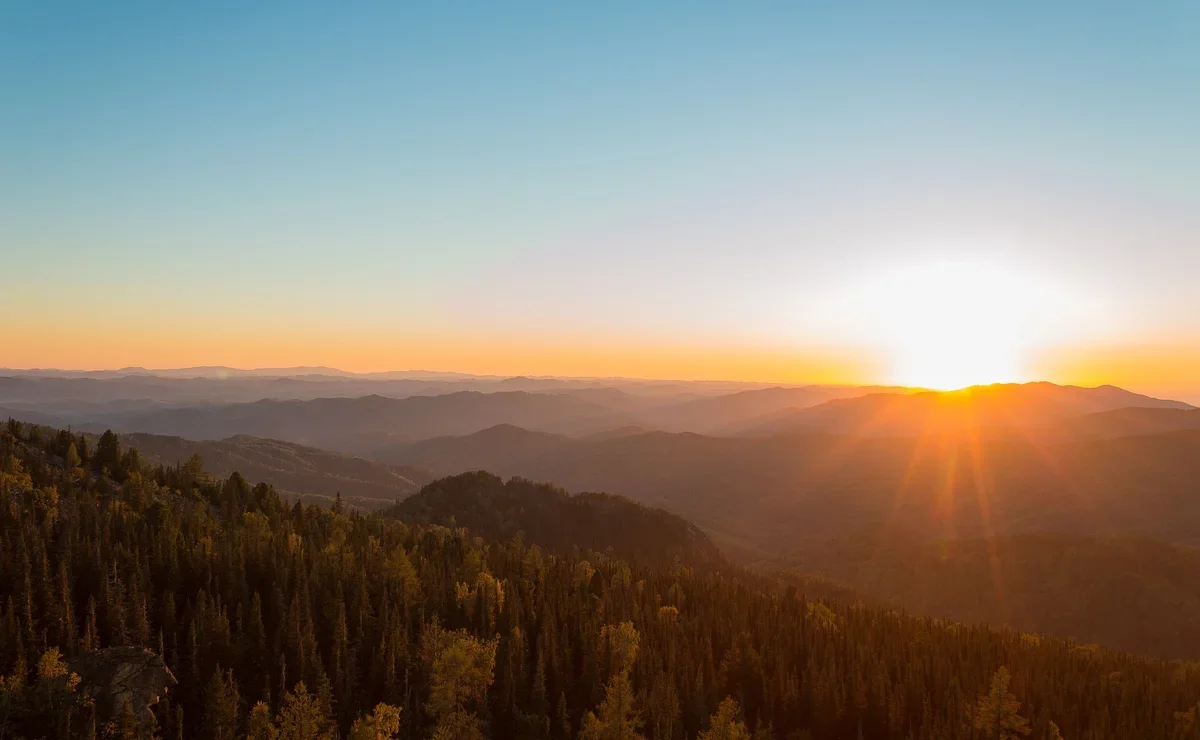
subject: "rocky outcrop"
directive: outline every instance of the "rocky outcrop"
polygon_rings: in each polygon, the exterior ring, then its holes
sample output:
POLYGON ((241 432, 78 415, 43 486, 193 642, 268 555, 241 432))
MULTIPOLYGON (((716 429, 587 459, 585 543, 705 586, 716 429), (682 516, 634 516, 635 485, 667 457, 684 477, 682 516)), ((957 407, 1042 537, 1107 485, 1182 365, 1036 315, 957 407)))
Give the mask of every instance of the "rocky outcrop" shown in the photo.
POLYGON ((138 647, 112 647, 83 654, 71 660, 69 666, 80 678, 79 692, 96 700, 97 713, 108 718, 118 717, 126 704, 140 722, 147 722, 151 717, 151 709, 170 688, 178 682, 161 657, 152 651, 138 647))

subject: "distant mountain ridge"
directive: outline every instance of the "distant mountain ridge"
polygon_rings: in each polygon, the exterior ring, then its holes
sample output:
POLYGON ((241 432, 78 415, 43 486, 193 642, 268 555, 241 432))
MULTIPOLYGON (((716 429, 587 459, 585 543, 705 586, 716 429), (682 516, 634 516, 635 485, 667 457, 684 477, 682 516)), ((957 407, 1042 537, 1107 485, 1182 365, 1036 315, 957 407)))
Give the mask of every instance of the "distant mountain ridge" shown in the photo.
POLYGON ((713 394, 711 383, 678 387, 646 385, 602 386, 552 379, 511 378, 482 384, 408 379, 372 380, 318 376, 284 378, 188 379, 136 376, 105 378, 0 377, 0 405, 16 416, 54 425, 101 431, 107 428, 181 436, 192 439, 222 439, 241 433, 361 454, 392 444, 447 435, 466 435, 501 423, 570 436, 587 436, 625 428, 731 436, 810 431, 877 436, 949 432, 972 426, 1044 426, 1075 416, 1130 407, 1188 408, 1183 403, 1159 400, 1109 387, 1082 389, 1044 383, 973 388, 948 394, 901 388, 826 386, 752 388, 713 394))
POLYGON ((1162 408, 1123 408, 1104 411, 1064 420, 1049 425, 1036 433, 1063 438, 1114 438, 1130 436, 1151 435, 1184 430, 1200 430, 1200 409, 1166 407, 1162 408))
POLYGON ((977 435, 970 432, 923 437, 860 437, 814 433, 734 438, 654 432, 585 441, 502 426, 463 437, 449 437, 390 447, 374 454, 379 460, 423 466, 445 475, 475 469, 557 483, 571 491, 606 491, 665 508, 701 525, 726 546, 768 554, 866 524, 892 521, 936 537, 1046 531, 1080 535, 1140 534, 1200 546, 1200 499, 1190 482, 1200 481, 1200 430, 1184 430, 1157 435, 1047 442, 1012 432, 977 435))
POLYGON ((151 461, 169 465, 182 464, 194 455, 199 455, 208 471, 222 478, 238 471, 245 479, 270 483, 287 496, 329 504, 339 492, 347 505, 367 510, 383 508, 414 493, 435 477, 428 471, 410 466, 392 465, 275 440, 241 435, 222 440, 195 441, 174 437, 137 433, 120 436, 121 444, 136 448, 151 461))
POLYGON ((982 427, 1032 427, 1082 415, 1126 408, 1158 408, 1189 409, 1190 405, 1182 402, 1154 398, 1110 386, 1086 388, 1038 383, 977 386, 950 392, 927 391, 908 394, 875 393, 855 398, 833 400, 801 410, 776 416, 750 432, 763 435, 801 431, 819 431, 839 434, 876 435, 937 434, 982 427))
POLYGON ((812 407, 836 399, 855 398, 876 393, 889 393, 906 394, 917 390, 895 387, 869 386, 807 386, 803 387, 773 387, 747 390, 716 396, 702 398, 644 411, 636 415, 635 422, 664 431, 687 431, 706 434, 736 434, 744 432, 765 417, 789 411, 812 407))
POLYGON ((278 439, 350 453, 368 449, 389 438, 414 439, 468 432, 505 422, 550 429, 589 429, 588 422, 606 416, 608 409, 567 394, 535 394, 519 391, 486 394, 470 391, 399 399, 374 396, 355 398, 327 398, 304 401, 261 400, 253 403, 208 407, 189 407, 111 417, 107 425, 124 432, 140 431, 203 440, 222 439, 239 434, 278 439))

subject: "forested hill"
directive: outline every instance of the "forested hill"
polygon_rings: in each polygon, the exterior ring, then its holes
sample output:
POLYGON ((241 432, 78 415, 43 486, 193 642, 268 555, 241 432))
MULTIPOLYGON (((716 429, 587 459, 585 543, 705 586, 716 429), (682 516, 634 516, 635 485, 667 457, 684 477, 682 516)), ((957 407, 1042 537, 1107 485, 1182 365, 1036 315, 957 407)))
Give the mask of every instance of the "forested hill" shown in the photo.
POLYGON ((391 465, 278 440, 240 435, 221 440, 195 441, 176 437, 146 434, 121 435, 121 444, 135 447, 150 461, 172 465, 185 463, 194 455, 199 456, 208 472, 223 477, 237 471, 250 480, 268 482, 292 499, 301 498, 307 502, 330 505, 339 493, 347 505, 369 510, 385 507, 415 492, 434 477, 429 471, 405 465, 391 465))
POLYGON ((998 726, 1030 731, 1032 738, 1196 738, 1200 667, 1145 659, 1007 631, 968 627, 863 607, 815 602, 742 571, 640 566, 607 556, 554 555, 518 540, 486 543, 470 532, 283 502, 268 485, 251 486, 239 476, 216 480, 186 466, 151 469, 108 434, 93 451, 82 438, 10 424, 0 435, 0 714, 5 737, 137 737, 141 719, 125 711, 110 720, 69 673, 80 656, 114 645, 144 646, 163 655, 179 683, 148 715, 163 737, 353 738, 664 738, 729 737, 923 739, 995 737, 998 726))
POLYGON ((1054 635, 1145 655, 1200 660, 1200 550, 1139 537, 1082 537, 1042 534, 930 542, 897 532, 868 531, 856 536, 840 537, 805 550, 771 565, 832 578, 862 594, 920 613, 969 622, 1010 625, 1021 630, 1054 635))
POLYGON ((566 553, 574 549, 604 552, 637 563, 665 566, 676 562, 693 566, 719 566, 725 563, 715 546, 701 530, 677 516, 614 495, 585 493, 573 496, 555 486, 514 478, 507 481, 486 472, 474 472, 436 480, 385 513, 410 523, 461 526, 492 541, 505 541, 517 535, 554 553, 566 553))

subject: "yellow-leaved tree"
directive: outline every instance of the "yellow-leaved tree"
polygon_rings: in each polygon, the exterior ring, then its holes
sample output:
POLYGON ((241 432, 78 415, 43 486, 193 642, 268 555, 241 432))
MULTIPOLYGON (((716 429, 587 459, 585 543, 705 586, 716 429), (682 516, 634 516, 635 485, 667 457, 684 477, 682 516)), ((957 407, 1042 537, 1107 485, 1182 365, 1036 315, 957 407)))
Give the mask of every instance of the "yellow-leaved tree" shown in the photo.
POLYGON ((624 622, 618 625, 606 625, 601 629, 599 645, 602 661, 607 660, 611 676, 605 691, 605 697, 598 708, 598 713, 590 712, 584 717, 579 736, 580 740, 644 740, 640 734, 641 718, 634 705, 634 695, 630 674, 638 651, 639 637, 631 622, 624 622))
POLYGON ((350 734, 350 740, 393 740, 399 732, 401 708, 384 703, 378 703, 370 715, 356 719, 352 726, 350 734))
POLYGON ((1006 668, 1002 666, 993 675, 989 692, 981 697, 969 712, 975 728, 981 731, 987 740, 1019 740, 1031 733, 1029 720, 1019 715, 1021 703, 1010 691, 1011 676, 1006 668))
POLYGON ((719 704, 718 711, 711 716, 709 729, 701 732, 698 740, 750 740, 750 734, 744 723, 737 717, 739 708, 737 703, 732 697, 728 697, 719 704))
POLYGON ((421 647, 421 657, 431 674, 432 687, 427 707, 435 720, 434 738, 441 740, 474 740, 484 738, 482 721, 477 712, 486 704, 486 694, 493 681, 496 653, 498 644, 497 640, 483 641, 464 630, 447 632, 435 622, 423 629, 421 647))

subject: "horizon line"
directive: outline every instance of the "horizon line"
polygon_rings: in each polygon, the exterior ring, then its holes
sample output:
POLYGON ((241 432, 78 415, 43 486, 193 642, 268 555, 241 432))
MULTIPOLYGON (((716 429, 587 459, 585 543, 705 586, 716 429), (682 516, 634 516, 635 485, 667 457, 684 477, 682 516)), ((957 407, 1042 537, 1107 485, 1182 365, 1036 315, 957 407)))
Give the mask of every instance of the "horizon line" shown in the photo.
POLYGON ((17 368, 0 366, 0 373, 15 372, 25 374, 48 373, 74 373, 81 374, 124 373, 128 376, 140 373, 155 376, 164 373, 181 373, 191 371, 259 373, 264 377, 302 377, 306 376, 337 377, 330 373, 367 379, 390 375, 427 376, 449 376, 467 379, 504 381, 522 379, 537 380, 617 381, 665 383, 751 385, 784 388, 822 387, 889 388, 925 392, 954 392, 975 388, 1042 384, 1089 389, 1109 387, 1128 390, 1114 383, 1102 383, 1091 385, 1058 382, 1046 379, 1039 379, 971 384, 957 388, 934 388, 925 386, 878 382, 874 383, 791 383, 763 380, 736 380, 725 378, 688 379, 660 377, 606 375, 566 375, 518 374, 514 375, 466 372, 453 370, 395 369, 372 371, 354 371, 326 365, 271 366, 265 367, 238 367, 223 365, 192 365, 194 366, 150 368, 137 366, 90 368, 40 367, 17 368))

